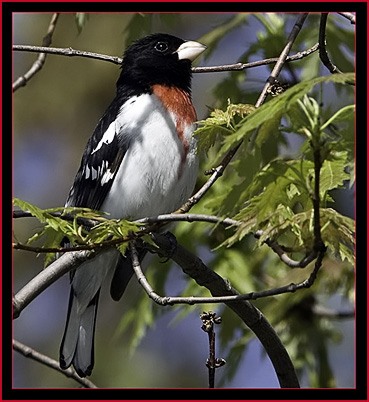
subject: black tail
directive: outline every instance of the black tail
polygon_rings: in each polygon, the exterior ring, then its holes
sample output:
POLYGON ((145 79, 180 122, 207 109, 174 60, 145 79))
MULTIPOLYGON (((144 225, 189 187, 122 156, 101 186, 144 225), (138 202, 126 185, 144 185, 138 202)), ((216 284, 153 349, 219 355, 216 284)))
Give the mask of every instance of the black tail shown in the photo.
MULTIPOLYGON (((134 272, 132 265, 132 261, 129 255, 125 257, 121 255, 119 258, 111 283, 110 292, 111 296, 114 301, 119 301, 123 294, 134 272)), ((142 248, 137 249, 139 261, 141 262, 147 253, 147 250, 142 248)))
POLYGON ((73 289, 71 289, 69 303, 67 319, 65 330, 60 349, 60 367, 65 370, 72 364, 80 377, 90 376, 94 365, 94 336, 97 310, 100 288, 97 292, 88 305, 83 311, 79 311, 73 289))

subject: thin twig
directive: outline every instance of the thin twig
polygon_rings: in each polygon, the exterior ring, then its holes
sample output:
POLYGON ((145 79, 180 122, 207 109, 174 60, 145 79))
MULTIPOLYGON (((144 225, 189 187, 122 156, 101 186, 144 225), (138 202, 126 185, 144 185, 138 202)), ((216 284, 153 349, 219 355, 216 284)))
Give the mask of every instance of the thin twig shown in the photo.
POLYGON ((315 262, 314 268, 312 272, 308 278, 304 281, 297 285, 295 285, 295 291, 302 289, 306 289, 311 287, 314 283, 317 277, 319 271, 322 265, 323 257, 324 259, 326 249, 322 249, 322 250, 318 252, 318 254, 317 258, 315 262))
MULTIPOLYGON (((46 58, 46 52, 41 52, 36 60, 28 71, 22 76, 17 79, 13 84, 13 92, 19 88, 26 85, 29 80, 39 71, 41 70, 45 62, 46 58)), ((47 33, 43 39, 43 48, 49 49, 48 48, 52 42, 52 37, 55 30, 57 21, 60 13, 54 13, 52 16, 47 32, 47 33)))
POLYGON ((13 250, 18 250, 27 251, 39 254, 46 253, 72 253, 76 251, 94 251, 106 249, 115 246, 134 240, 143 236, 148 233, 157 229, 157 225, 153 225, 145 228, 137 232, 130 232, 130 234, 114 239, 109 238, 105 240, 98 243, 90 243, 82 245, 77 246, 57 247, 44 247, 30 246, 17 242, 12 244, 13 250))
MULTIPOLYGON (((164 225, 169 222, 204 222, 237 227, 243 222, 229 218, 225 218, 212 215, 185 213, 181 214, 177 212, 172 214, 165 214, 152 217, 147 217, 134 221, 134 223, 145 224, 151 225, 140 231, 116 240, 107 240, 103 242, 73 247, 52 247, 48 248, 42 247, 33 247, 18 243, 13 243, 13 248, 19 250, 28 251, 36 253, 46 253, 50 252, 55 253, 65 253, 86 250, 96 250, 110 247, 136 239, 145 234, 164 225)), ((284 248, 274 240, 267 239, 263 242, 272 249, 279 257, 283 262, 291 268, 304 268, 317 257, 317 253, 315 248, 301 260, 294 260, 288 256, 284 248)), ((190 199, 182 208, 182 210, 187 209, 186 205, 193 205, 194 200, 198 201, 212 182, 207 182, 207 186, 190 199)), ((28 217, 34 216, 27 211, 18 210, 13 212, 13 218, 28 217)), ((82 220, 78 223, 91 227, 100 222, 83 218, 77 218, 82 220)), ((62 215, 59 212, 50 214, 66 220, 71 220, 75 218, 67 215, 62 215)), ((258 239, 261 237, 263 232, 260 230, 254 233, 254 237, 258 239)))
MULTIPOLYGON (((270 58, 248 63, 238 63, 227 65, 220 66, 198 67, 193 67, 192 70, 193 73, 203 73, 218 72, 237 71, 241 71, 247 69, 275 63, 279 60, 276 56, 275 58, 270 58)), ((319 44, 317 43, 312 47, 304 51, 299 52, 294 55, 287 57, 285 61, 288 62, 304 59, 303 58, 308 56, 318 50, 319 44)))
MULTIPOLYGON (((88 51, 76 50, 70 47, 66 48, 60 48, 25 45, 13 45, 13 51, 39 52, 70 57, 82 57, 105 61, 120 65, 122 62, 122 58, 115 56, 111 56, 88 51)), ((238 63, 226 65, 201 67, 192 67, 192 73, 208 73, 217 72, 238 71, 275 63, 279 58, 270 58, 248 63, 238 63)), ((287 57, 286 62, 296 61, 308 56, 319 49, 316 43, 313 47, 301 52, 299 52, 294 55, 287 57)))
MULTIPOLYGON (((263 242, 266 244, 274 251, 285 264, 291 268, 304 268, 317 257, 317 251, 315 248, 302 259, 299 261, 294 260, 289 257, 286 252, 280 244, 276 241, 272 239, 267 239, 263 242)), ((258 239, 262 236, 263 231, 259 229, 253 236, 258 239)))
MULTIPOLYGON (((202 303, 209 303, 232 302, 247 300, 254 300, 266 297, 275 296, 286 293, 293 293, 299 290, 309 287, 314 283, 317 273, 311 275, 304 281, 298 284, 293 283, 280 287, 257 292, 252 292, 244 294, 221 295, 210 297, 196 297, 192 296, 186 297, 159 296, 151 287, 142 271, 137 255, 132 256, 136 266, 135 272, 140 283, 150 298, 160 305, 188 304, 190 305, 202 303)), ((182 258, 175 259, 177 255, 185 255, 189 259, 188 264, 199 272, 205 271, 209 272, 210 270, 203 262, 202 260, 184 248, 179 244, 176 245, 176 250, 173 252, 172 242, 168 240, 166 235, 160 234, 155 234, 155 242, 159 245, 160 251, 169 256, 182 267, 184 263, 182 258)), ((318 270, 320 267, 320 263, 318 263, 318 270)), ((319 253, 316 255, 319 257, 319 253)))
POLYGON ((142 270, 137 252, 135 246, 131 242, 130 247, 130 252, 132 264, 132 267, 134 271, 139 284, 141 285, 147 294, 152 300, 158 304, 163 306, 168 304, 167 301, 168 297, 162 297, 157 294, 152 288, 145 276, 142 270))
POLYGON ((338 14, 339 14, 350 21, 352 25, 356 23, 356 18, 354 14, 353 13, 345 12, 338 12, 338 14))
POLYGON ((209 388, 215 388, 215 370, 218 368, 223 366, 226 362, 224 359, 215 357, 215 340, 216 342, 214 327, 215 324, 220 324, 222 320, 220 316, 216 317, 216 313, 212 311, 207 312, 203 312, 200 316, 203 323, 201 329, 208 334, 209 348, 209 357, 206 362, 206 365, 208 368, 209 388))
POLYGON ((196 214, 187 213, 181 214, 176 214, 166 214, 160 215, 153 217, 149 217, 141 219, 134 221, 134 223, 146 224, 163 223, 173 222, 177 221, 188 222, 205 222, 210 223, 221 224, 225 226, 239 226, 241 222, 230 218, 226 218, 220 217, 214 215, 196 214))
POLYGON ((120 65, 122 62, 122 58, 115 56, 111 56, 88 51, 76 50, 71 47, 65 48, 59 48, 38 46, 26 45, 13 45, 13 51, 19 51, 34 52, 38 53, 41 52, 51 54, 64 56, 71 57, 79 57, 90 58, 110 62, 114 64, 120 65))
POLYGON ((282 68, 286 61, 288 55, 296 38, 300 31, 304 22, 308 15, 308 13, 304 13, 299 16, 287 40, 287 43, 285 47, 282 51, 275 66, 274 67, 254 107, 259 107, 265 101, 268 91, 269 87, 273 84, 279 75, 282 68))
MULTIPOLYGON (((77 217, 77 218, 72 214, 68 214, 61 212, 48 212, 48 214, 54 217, 60 218, 60 219, 72 222, 76 219, 78 225, 82 225, 86 227, 91 228, 101 223, 102 222, 97 220, 81 217, 77 217)), ((30 211, 26 211, 19 209, 15 210, 13 210, 13 219, 24 218, 31 218, 35 217, 30 211)))
POLYGON ((319 31, 319 56, 321 60, 324 65, 332 74, 337 73, 342 73, 338 68, 338 67, 333 64, 328 55, 326 48, 326 26, 328 15, 328 13, 322 13, 321 15, 319 31))
POLYGON ((226 168, 239 148, 241 144, 240 142, 239 144, 229 150, 218 167, 213 169, 212 170, 212 174, 202 187, 183 205, 178 210, 173 213, 175 214, 182 214, 188 212, 195 204, 199 202, 206 193, 212 186, 223 174, 226 168))
POLYGON ((71 368, 64 370, 60 368, 59 363, 55 360, 45 355, 14 339, 13 340, 13 349, 20 353, 24 356, 32 359, 63 374, 68 377, 73 379, 79 383, 86 388, 97 388, 97 386, 87 379, 79 377, 75 370, 71 368))

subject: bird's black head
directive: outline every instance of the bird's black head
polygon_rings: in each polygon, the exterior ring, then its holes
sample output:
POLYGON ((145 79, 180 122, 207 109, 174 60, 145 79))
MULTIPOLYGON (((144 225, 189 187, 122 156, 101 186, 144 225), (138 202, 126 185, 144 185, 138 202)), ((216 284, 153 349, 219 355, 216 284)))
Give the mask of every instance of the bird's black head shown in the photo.
POLYGON ((126 51, 123 58, 121 74, 117 83, 117 87, 136 87, 147 92, 153 84, 158 84, 170 86, 176 86, 190 92, 191 78, 191 61, 204 51, 206 47, 197 42, 183 40, 174 36, 161 33, 147 36, 134 42, 126 51))

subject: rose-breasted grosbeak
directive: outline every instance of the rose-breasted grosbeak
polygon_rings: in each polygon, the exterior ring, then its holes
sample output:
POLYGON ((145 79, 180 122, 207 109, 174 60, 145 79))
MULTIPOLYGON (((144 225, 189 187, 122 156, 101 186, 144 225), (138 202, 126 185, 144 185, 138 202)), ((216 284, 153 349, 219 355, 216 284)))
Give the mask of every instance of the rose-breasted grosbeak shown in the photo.
MULTIPOLYGON (((198 42, 183 40, 167 34, 152 34, 133 43, 125 52, 120 76, 117 82, 116 96, 98 123, 85 149, 80 166, 65 206, 85 207, 110 213, 111 218, 121 219, 126 218, 135 219, 171 212, 180 207, 191 194, 195 184, 198 168, 196 152, 196 142, 192 135, 197 117, 191 99, 191 62, 207 48, 198 42)), ((129 259, 122 256, 117 249, 110 249, 97 255, 93 260, 85 262, 80 268, 71 274, 71 289, 66 326, 60 349, 60 366, 65 369, 72 364, 81 377, 91 374, 94 363, 94 333, 99 295, 103 281, 110 270, 115 270, 112 281, 111 292, 113 300, 119 300, 133 272, 129 259)))

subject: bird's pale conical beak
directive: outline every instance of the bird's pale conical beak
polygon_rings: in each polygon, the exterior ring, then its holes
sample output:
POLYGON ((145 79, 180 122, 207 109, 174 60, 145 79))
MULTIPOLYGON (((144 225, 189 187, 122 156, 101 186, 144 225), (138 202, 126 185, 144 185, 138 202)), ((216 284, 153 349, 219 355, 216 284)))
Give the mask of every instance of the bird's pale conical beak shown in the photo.
POLYGON ((185 41, 176 51, 179 60, 187 59, 191 61, 195 60, 202 52, 206 50, 206 46, 198 42, 192 41, 185 41))

